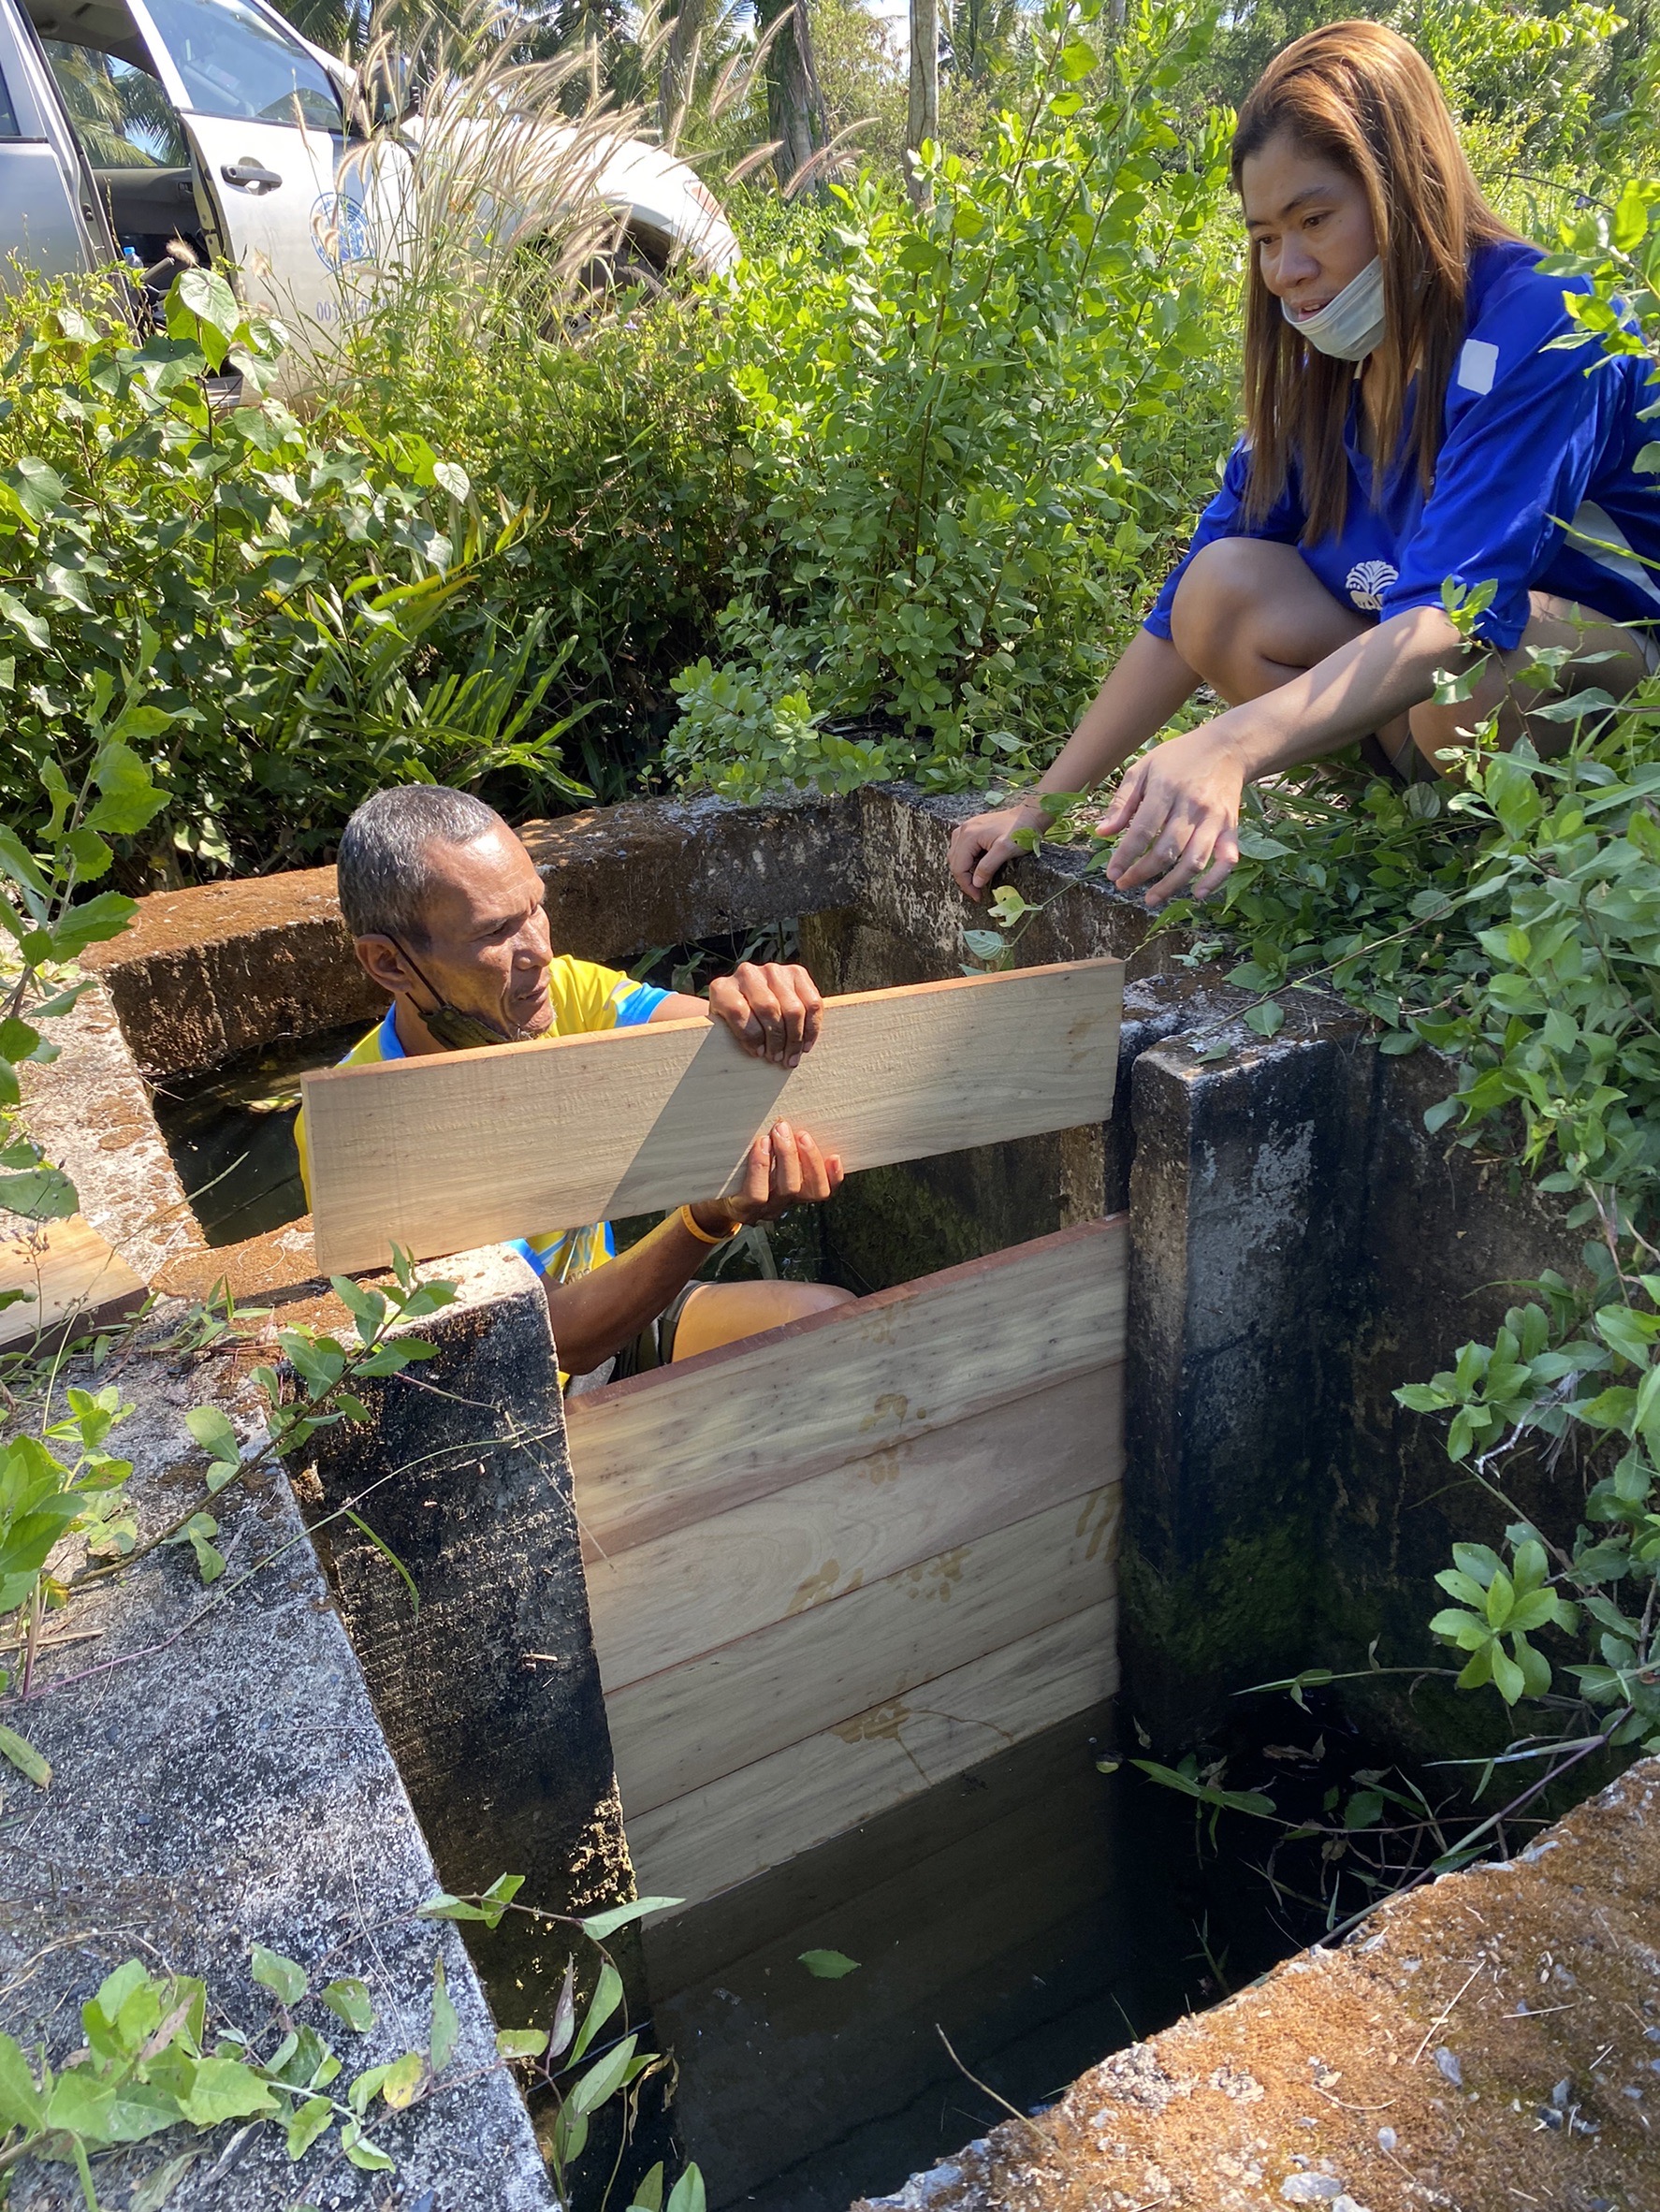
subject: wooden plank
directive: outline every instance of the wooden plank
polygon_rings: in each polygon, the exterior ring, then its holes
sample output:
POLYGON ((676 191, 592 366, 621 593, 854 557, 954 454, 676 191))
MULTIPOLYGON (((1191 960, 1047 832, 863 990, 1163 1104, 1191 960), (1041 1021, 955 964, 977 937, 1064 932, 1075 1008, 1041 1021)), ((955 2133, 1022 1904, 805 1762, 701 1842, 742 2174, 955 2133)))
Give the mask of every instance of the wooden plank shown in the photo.
POLYGON ((848 1829, 1010 1745, 1114 1693, 1117 1682, 1115 1600, 1093 1607, 636 1818, 624 1810, 631 1854, 641 1890, 699 1902, 848 1829))
MULTIPOLYGON (((1044 1859, 1054 1866, 1056 1827, 1065 1832, 1068 1867, 1074 1848, 1085 1848, 1089 1861, 1087 1889, 1075 1891, 1062 1871, 1060 1917, 1090 1899, 1101 1906, 1103 1870, 1110 1884, 1114 1853, 1112 1815, 1103 1822, 1103 1799, 1113 1794, 1094 1768, 1090 1747, 1108 1714, 1102 1706, 1086 1706, 1026 1740, 1012 1756, 998 1755, 976 1768, 971 1808, 959 1791, 939 1792, 934 1805, 920 1798, 816 1849, 809 1880, 792 1876, 749 1883, 718 1914, 692 1908, 652 1917, 642 1929, 652 1999, 658 2009, 697 1983, 724 1984, 735 1974, 752 1987, 756 1971, 794 1964, 805 1947, 832 1943, 867 1963, 876 1952, 859 1947, 872 1927, 905 1929, 906 1972, 913 1937, 924 1938, 939 1904, 990 1892, 1010 1907, 1008 1869, 1044 1859)), ((1004 1946, 992 1940, 982 1956, 993 1957, 1004 1946)), ((1027 1898, 1044 1885, 1018 1885, 1027 1898)))
POLYGON ((1104 1120, 1111 1111, 1116 1067, 1123 964, 1098 959, 830 999, 818 1046, 792 1071, 750 1059, 721 1025, 694 1021, 338 1069, 307 1076, 302 1084, 320 1272, 348 1272, 386 1264, 394 1240, 422 1258, 720 1195, 735 1187, 753 1135, 781 1114, 807 1128, 851 1171, 1104 1120))
POLYGON ((588 1565, 590 1610, 604 1687, 612 1692, 1056 1505, 1098 1491, 1122 1474, 1121 1368, 1102 1369, 834 1470, 588 1565))
POLYGON ((900 1444, 1027 1392, 1123 1358, 1129 1219, 1122 1215, 1077 1226, 571 1401, 565 1410, 578 1515, 592 1544, 608 1556, 882 1447, 900 1444))
POLYGON ((0 1289, 24 1290, 26 1299, 0 1310, 0 1346, 21 1342, 71 1319, 90 1325, 95 1317, 120 1306, 130 1309, 145 1296, 145 1283, 82 1216, 76 1215, 63 1220, 42 1224, 27 1234, 0 1240, 0 1289))
POLYGON ((605 1701, 619 1783, 626 1805, 637 1815, 935 1678, 1114 1595, 1120 1485, 1114 1484, 1024 1520, 610 1694, 605 1701))

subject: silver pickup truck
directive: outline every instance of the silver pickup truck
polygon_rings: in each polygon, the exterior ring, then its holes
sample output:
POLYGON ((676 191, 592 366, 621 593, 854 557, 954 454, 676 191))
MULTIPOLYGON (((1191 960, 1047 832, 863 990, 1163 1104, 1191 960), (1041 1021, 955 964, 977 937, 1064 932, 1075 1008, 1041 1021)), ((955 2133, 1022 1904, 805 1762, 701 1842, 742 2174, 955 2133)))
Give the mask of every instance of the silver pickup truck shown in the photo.
MULTIPOLYGON (((370 99, 351 66, 311 44, 263 0, 0 0, 0 284, 10 258, 51 273, 95 269, 123 258, 135 267, 161 268, 175 239, 198 258, 235 269, 251 303, 274 313, 302 340, 319 338, 349 312, 349 279, 398 271, 428 118, 415 114, 369 137, 357 125, 370 99)), ((718 202, 688 165, 638 139, 590 135, 581 142, 585 189, 605 211, 630 266, 651 270, 687 255, 703 270, 728 267, 740 249, 718 202)), ((532 241, 540 221, 553 227, 570 190, 572 131, 530 122, 506 169, 521 205, 492 211, 493 223, 532 241), (536 206, 538 170, 549 178, 546 208, 536 206)), ((488 131, 476 113, 456 126, 457 144, 488 131)))

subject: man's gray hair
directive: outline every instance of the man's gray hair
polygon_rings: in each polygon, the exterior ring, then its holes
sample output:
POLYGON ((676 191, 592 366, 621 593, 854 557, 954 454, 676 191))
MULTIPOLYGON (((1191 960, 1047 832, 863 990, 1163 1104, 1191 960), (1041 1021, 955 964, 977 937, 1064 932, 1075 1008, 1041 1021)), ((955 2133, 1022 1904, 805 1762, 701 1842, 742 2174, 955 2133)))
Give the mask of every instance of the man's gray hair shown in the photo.
POLYGON ((469 844, 504 824, 501 816, 478 798, 440 785, 414 784, 376 792, 357 807, 342 831, 338 856, 338 897, 348 931, 355 939, 375 934, 424 945, 430 939, 423 914, 433 880, 428 854, 434 845, 452 849, 469 844))

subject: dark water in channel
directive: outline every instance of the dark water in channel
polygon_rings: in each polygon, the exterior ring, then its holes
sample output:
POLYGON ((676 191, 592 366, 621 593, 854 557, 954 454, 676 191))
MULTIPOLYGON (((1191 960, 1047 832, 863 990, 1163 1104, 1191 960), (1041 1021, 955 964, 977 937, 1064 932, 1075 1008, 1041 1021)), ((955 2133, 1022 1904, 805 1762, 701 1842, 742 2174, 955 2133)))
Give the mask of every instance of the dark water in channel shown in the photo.
POLYGON ((293 1135, 302 1074, 338 1063, 371 1025, 361 1020, 341 1027, 283 1040, 237 1057, 202 1075, 167 1077, 153 1095, 156 1118, 193 1210, 211 1247, 225 1245, 268 1232, 308 1212, 293 1135))
POLYGON ((1240 1858, 1198 1854, 1193 1805, 1127 1767, 1104 1776, 1095 1763, 1109 1724, 1104 1708, 1031 1739, 724 1898, 647 1928, 645 1946, 656 2035, 679 2068, 672 2117, 679 2154, 699 2161, 713 2206, 763 2206, 765 2212, 842 2212, 857 2195, 886 2193, 1009 2116, 986 2088, 1024 2112, 1047 2103, 1105 2055, 1243 1986, 1305 1940, 1275 1923, 1267 1885, 1240 1858), (816 1980, 798 1960, 809 1949, 837 1950, 861 1963, 841 1980, 816 1980))

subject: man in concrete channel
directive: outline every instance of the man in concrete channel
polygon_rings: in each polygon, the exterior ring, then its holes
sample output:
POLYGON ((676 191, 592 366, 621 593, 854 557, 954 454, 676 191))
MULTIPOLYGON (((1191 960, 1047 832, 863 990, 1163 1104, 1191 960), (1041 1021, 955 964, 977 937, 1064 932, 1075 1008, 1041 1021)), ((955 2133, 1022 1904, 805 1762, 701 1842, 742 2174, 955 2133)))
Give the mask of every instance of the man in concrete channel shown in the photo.
MULTIPOLYGON (((742 964, 701 998, 639 982, 619 971, 552 949, 542 880, 525 846, 503 820, 475 796, 418 783, 377 792, 357 808, 342 834, 338 857, 338 898, 360 965, 392 1002, 384 1019, 345 1057, 348 1065, 691 1018, 722 1021, 746 1054, 792 1068, 818 1040, 823 999, 805 968, 779 963, 742 964)), ((823 1202, 841 1184, 840 1161, 824 1157, 811 1136, 779 1119, 751 1145, 740 1194, 683 1206, 619 1255, 606 1222, 551 1234, 530 1233, 514 1246, 542 1279, 560 1361, 575 1390, 666 1363, 848 1302, 851 1294, 832 1286, 774 1280, 708 1283, 693 1280, 712 1251, 747 1226, 775 1219, 796 1202, 823 1202)), ((310 1180, 302 1114, 295 1129, 302 1173, 310 1180)))

